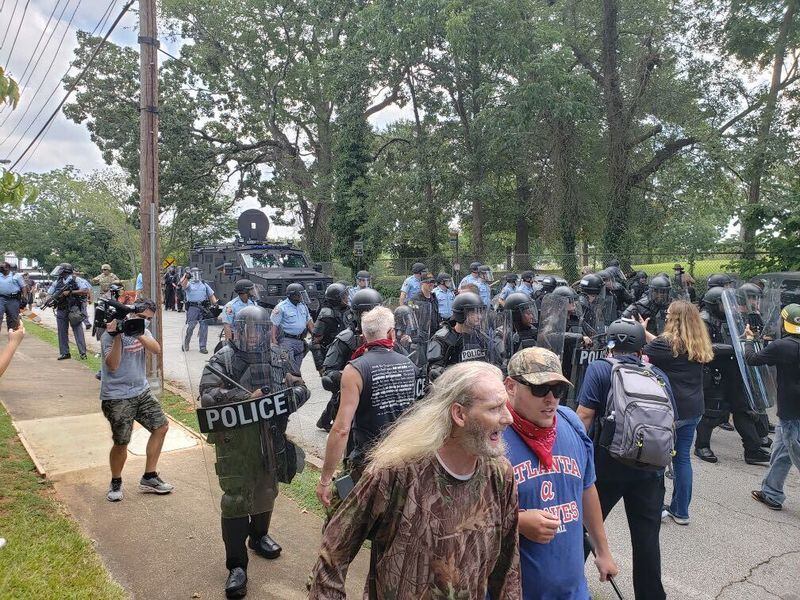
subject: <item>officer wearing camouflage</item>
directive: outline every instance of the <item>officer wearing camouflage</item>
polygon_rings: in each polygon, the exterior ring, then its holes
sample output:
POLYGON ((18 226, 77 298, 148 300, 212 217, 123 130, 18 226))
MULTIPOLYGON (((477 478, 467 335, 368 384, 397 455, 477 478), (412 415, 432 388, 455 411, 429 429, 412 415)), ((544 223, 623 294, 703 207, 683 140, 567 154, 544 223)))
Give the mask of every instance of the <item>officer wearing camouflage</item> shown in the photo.
POLYGON ((363 342, 363 337, 360 330, 360 319, 362 315, 373 308, 382 304, 383 300, 379 292, 369 287, 356 293, 351 304, 352 320, 349 326, 340 332, 329 346, 322 365, 322 387, 327 391, 332 392, 332 396, 316 425, 325 431, 329 431, 337 413, 342 371, 349 361, 353 353, 363 342))
MULTIPOLYGON (((246 543, 257 554, 268 559, 275 559, 280 555, 282 548, 268 533, 279 482, 289 483, 302 466, 303 453, 287 440, 285 435, 289 414, 283 414, 264 421, 209 434, 208 442, 214 446, 216 457, 215 469, 223 495, 221 501, 222 533, 226 554, 226 568, 230 571, 224 590, 227 597, 243 597, 246 593, 248 556, 246 543)), ((199 391, 201 405, 206 408, 239 402, 288 389, 290 412, 302 406, 310 394, 302 379, 290 374, 285 351, 271 346, 271 325, 269 311, 259 306, 246 306, 237 313, 233 326, 233 339, 213 356, 202 374, 199 391), (245 390, 231 384, 214 372, 213 368, 239 383, 245 390)))
POLYGON ((117 275, 113 273, 109 264, 103 264, 101 267, 101 274, 92 279, 92 284, 99 285, 101 294, 107 294, 111 285, 120 285, 121 281, 117 275))

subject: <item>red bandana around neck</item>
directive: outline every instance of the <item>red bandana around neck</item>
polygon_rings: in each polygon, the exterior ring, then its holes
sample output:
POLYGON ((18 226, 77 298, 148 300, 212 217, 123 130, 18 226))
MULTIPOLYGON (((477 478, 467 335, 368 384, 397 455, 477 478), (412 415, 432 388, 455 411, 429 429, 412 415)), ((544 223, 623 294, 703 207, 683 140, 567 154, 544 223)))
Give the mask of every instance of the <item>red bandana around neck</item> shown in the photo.
POLYGON ((385 339, 381 339, 370 342, 367 342, 358 347, 353 353, 351 357, 351 360, 358 358, 364 354, 368 349, 375 347, 382 347, 391 350, 394 348, 394 342, 386 337, 385 339))
POLYGON ((552 450, 556 437, 556 423, 557 415, 554 415, 553 425, 550 427, 541 427, 525 419, 514 410, 509 402, 507 406, 513 418, 512 428, 516 431, 525 443, 536 455, 541 465, 547 469, 551 469, 553 464, 552 457, 552 450))

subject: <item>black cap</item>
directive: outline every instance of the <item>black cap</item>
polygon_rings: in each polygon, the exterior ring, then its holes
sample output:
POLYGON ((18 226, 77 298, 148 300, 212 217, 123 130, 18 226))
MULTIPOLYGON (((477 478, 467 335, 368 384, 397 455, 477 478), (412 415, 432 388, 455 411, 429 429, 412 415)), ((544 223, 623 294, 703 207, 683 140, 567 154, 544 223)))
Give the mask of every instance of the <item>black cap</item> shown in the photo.
POLYGON ((438 274, 436 278, 436 282, 440 284, 446 282, 444 281, 448 281, 452 280, 451 276, 447 273, 442 272, 438 274))
POLYGON ((413 274, 419 274, 427 271, 427 267, 422 263, 417 262, 419 263, 414 263, 411 270, 413 274))
POLYGON ((473 261, 470 265, 470 271, 475 272, 477 272, 481 264, 479 261, 473 261))

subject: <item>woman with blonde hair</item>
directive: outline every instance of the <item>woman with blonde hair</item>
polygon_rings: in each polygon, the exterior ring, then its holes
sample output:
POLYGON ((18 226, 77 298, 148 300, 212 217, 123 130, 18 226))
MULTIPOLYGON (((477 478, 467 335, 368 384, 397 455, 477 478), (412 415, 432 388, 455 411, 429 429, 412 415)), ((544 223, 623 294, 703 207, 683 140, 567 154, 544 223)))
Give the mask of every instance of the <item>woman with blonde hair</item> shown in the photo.
POLYGON ((675 301, 667 308, 664 332, 658 337, 646 332, 647 342, 642 354, 647 355, 651 363, 661 369, 668 376, 675 398, 677 409, 675 425, 675 455, 673 459, 674 483, 671 503, 663 511, 662 518, 670 517, 679 525, 689 525, 689 508, 692 492, 692 472, 690 452, 696 428, 704 411, 703 382, 703 365, 713 360, 713 350, 709 334, 696 306, 686 301, 675 301))

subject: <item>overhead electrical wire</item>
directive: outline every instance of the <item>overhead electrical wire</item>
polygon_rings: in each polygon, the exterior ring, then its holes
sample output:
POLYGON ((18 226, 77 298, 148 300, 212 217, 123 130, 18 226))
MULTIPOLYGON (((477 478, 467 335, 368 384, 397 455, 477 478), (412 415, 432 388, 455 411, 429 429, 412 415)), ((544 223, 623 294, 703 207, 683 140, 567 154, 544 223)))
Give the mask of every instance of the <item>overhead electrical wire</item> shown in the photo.
POLYGON ((5 62, 6 70, 10 63, 16 43, 25 20, 30 0, 27 0, 23 11, 19 26, 14 37, 9 54, 5 62))
POLYGON ((67 92, 53 112, 22 153, 10 167, 12 171, 20 162, 32 148, 58 114, 66 101, 81 81, 115 28, 136 0, 129 0, 122 9, 101 41, 97 46, 81 72, 77 76, 69 88, 67 92))
MULTIPOLYGON (((28 73, 29 69, 34 58, 35 58, 45 34, 49 28, 55 14, 62 0, 57 0, 45 26, 43 29, 31 55, 22 73, 19 77, 19 81, 23 81, 28 73)), ((46 47, 41 51, 44 53, 46 47)), ((56 25, 57 27, 58 22, 57 20, 56 25)))
POLYGON ((15 3, 11 18, 10 18, 2 39, 0 42, 0 50, 4 46, 14 18, 17 8, 19 0, 15 0, 15 3))

